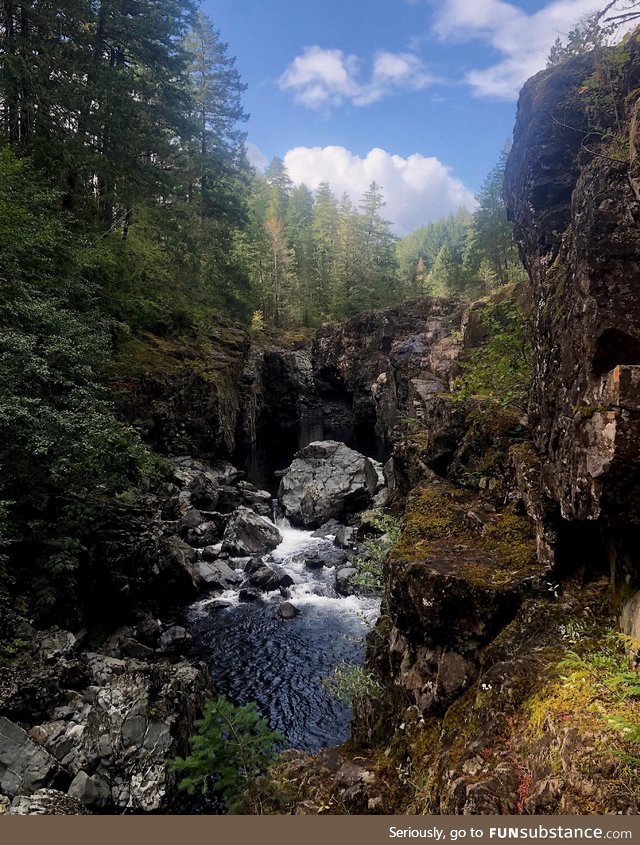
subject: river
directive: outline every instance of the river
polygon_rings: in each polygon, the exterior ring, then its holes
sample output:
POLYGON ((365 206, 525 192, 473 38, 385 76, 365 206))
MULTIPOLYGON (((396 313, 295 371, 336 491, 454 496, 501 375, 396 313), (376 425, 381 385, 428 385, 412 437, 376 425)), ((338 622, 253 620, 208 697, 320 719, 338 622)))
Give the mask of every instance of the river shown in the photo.
POLYGON ((285 737, 285 746, 311 751, 342 742, 349 737, 350 708, 334 697, 323 682, 342 661, 362 663, 364 656, 364 638, 379 613, 380 598, 369 596, 339 596, 335 590, 335 547, 331 539, 313 538, 311 532, 292 528, 285 519, 277 521, 284 540, 264 561, 271 567, 293 579, 288 598, 301 613, 294 619, 283 621, 276 618, 276 611, 283 598, 277 590, 263 595, 262 600, 252 603, 240 602, 236 591, 226 591, 219 598, 232 604, 228 608, 212 610, 207 608, 210 598, 199 601, 188 609, 187 618, 197 655, 208 662, 216 690, 238 704, 254 701, 260 712, 285 737), (319 554, 328 565, 310 570, 304 563, 304 553, 319 554))

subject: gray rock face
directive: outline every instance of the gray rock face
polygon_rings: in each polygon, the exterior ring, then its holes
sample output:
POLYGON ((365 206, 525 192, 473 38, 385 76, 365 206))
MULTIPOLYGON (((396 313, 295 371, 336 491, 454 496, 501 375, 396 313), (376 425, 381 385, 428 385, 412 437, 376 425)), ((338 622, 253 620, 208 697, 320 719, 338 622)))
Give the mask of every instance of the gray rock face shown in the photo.
POLYGON ((348 567, 343 567, 336 572, 336 591, 341 595, 347 596, 352 594, 353 590, 351 583, 352 579, 358 573, 355 567, 346 566, 348 567))
POLYGON ((166 630, 160 637, 159 650, 165 652, 175 651, 187 643, 191 638, 190 634, 182 626, 174 625, 166 630))
POLYGON ((292 521, 303 526, 316 528, 332 518, 337 519, 364 507, 370 503, 378 485, 378 477, 372 462, 366 457, 337 441, 314 442, 298 452, 292 464, 282 477, 278 495, 286 514, 292 521))
POLYGON ((21 794, 29 794, 42 787, 50 785, 63 775, 55 758, 31 739, 23 729, 4 717, 0 717, 0 792, 11 797, 21 794))
POLYGON ((215 563, 209 563, 201 561, 196 565, 200 576, 208 586, 225 590, 238 585, 242 580, 242 576, 236 572, 225 561, 219 561, 215 563))
POLYGON ((53 789, 39 789, 34 794, 27 796, 19 796, 14 799, 7 811, 8 815, 86 815, 87 811, 82 803, 76 798, 53 789))
POLYGON ((222 552, 237 557, 249 556, 257 554, 264 554, 278 546, 282 540, 282 536, 274 524, 267 519, 258 515, 246 508, 240 507, 232 515, 225 530, 223 541, 222 552))
POLYGON ((210 690, 206 668, 181 662, 148 664, 134 659, 122 660, 101 655, 88 655, 93 684, 64 711, 57 721, 44 723, 32 729, 31 734, 42 745, 38 745, 18 727, 0 719, 0 744, 4 749, 0 773, 10 755, 13 761, 0 777, 0 791, 12 796, 19 793, 32 797, 21 802, 20 813, 44 813, 63 812, 62 805, 51 797, 34 799, 32 794, 41 787, 68 787, 69 813, 80 812, 82 807, 100 810, 158 812, 166 807, 175 783, 166 768, 166 758, 185 753, 197 717, 210 690), (15 755, 6 747, 10 741, 15 749, 15 755), (18 774, 19 784, 13 783, 18 774))

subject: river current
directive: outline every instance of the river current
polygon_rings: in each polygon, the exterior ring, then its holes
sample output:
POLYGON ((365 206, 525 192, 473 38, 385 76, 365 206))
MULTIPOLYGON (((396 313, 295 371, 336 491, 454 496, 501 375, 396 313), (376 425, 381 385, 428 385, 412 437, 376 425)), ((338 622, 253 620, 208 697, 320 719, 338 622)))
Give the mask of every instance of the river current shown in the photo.
POLYGON ((304 563, 304 553, 316 553, 330 565, 336 554, 332 539, 313 538, 311 532, 292 528, 285 519, 277 523, 284 540, 272 553, 263 558, 268 565, 293 579, 288 598, 300 612, 296 618, 284 621, 276 617, 277 609, 284 599, 278 591, 267 593, 257 602, 241 603, 235 591, 226 591, 219 598, 232 604, 228 608, 212 610, 207 607, 210 598, 197 602, 188 609, 188 623, 199 657, 208 663, 216 690, 238 704, 254 701, 260 712, 285 737, 285 746, 311 751, 346 740, 349 735, 350 709, 334 697, 323 682, 341 662, 362 663, 364 655, 364 638, 379 613, 379 598, 369 596, 339 596, 335 590, 335 568, 329 565, 310 570, 304 563))

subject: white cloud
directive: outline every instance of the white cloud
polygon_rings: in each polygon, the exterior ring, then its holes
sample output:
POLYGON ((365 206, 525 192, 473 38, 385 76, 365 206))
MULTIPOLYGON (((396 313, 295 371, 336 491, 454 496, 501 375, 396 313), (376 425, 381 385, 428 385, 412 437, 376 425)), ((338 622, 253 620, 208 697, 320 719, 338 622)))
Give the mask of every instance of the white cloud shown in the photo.
POLYGON ((524 83, 529 77, 545 67, 549 50, 556 38, 567 34, 582 17, 602 8, 602 0, 553 0, 537 12, 529 14, 515 5, 504 0, 439 0, 439 7, 435 15, 433 29, 442 41, 482 40, 499 52, 503 58, 498 62, 483 69, 476 68, 468 72, 465 78, 477 96, 487 96, 510 100, 515 99, 524 83))
POLYGON ((370 80, 361 82, 362 62, 358 57, 336 49, 325 49, 318 46, 305 47, 302 55, 296 57, 279 79, 279 85, 282 90, 293 91, 297 102, 314 109, 324 110, 349 101, 357 106, 364 106, 380 100, 396 90, 421 90, 436 81, 427 72, 420 59, 412 53, 394 53, 380 50, 373 58, 370 80))
POLYGON ((268 161, 266 156, 254 142, 246 142, 247 157, 251 165, 259 172, 263 172, 266 166, 268 161))
POLYGON ((463 206, 472 209, 476 206, 474 196, 459 180, 452 176, 450 169, 434 157, 426 157, 416 153, 406 158, 391 154, 382 149, 374 148, 363 158, 340 146, 298 147, 287 152, 284 160, 291 178, 295 184, 305 184, 314 191, 321 182, 328 182, 338 198, 346 192, 356 204, 374 179, 381 186, 387 204, 383 211, 385 218, 393 222, 395 231, 404 234, 463 206))

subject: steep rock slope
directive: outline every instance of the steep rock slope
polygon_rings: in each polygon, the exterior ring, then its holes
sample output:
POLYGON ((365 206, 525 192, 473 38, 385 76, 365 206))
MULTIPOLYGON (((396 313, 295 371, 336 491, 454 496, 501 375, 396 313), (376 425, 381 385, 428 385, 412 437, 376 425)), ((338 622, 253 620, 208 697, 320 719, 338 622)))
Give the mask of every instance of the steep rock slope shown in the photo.
MULTIPOLYGON (((551 503, 557 540, 555 549, 560 566, 572 566, 567 557, 577 551, 586 553, 585 563, 603 568, 612 563, 619 592, 629 593, 638 579, 638 527, 640 523, 640 356, 640 141, 637 130, 640 76, 640 44, 636 33, 625 46, 597 59, 591 56, 570 61, 558 71, 545 71, 526 84, 521 95, 513 147, 506 175, 506 192, 521 256, 530 276, 536 309, 534 383, 530 417, 542 468, 542 491, 551 503), (584 545, 565 550, 566 539, 589 536, 590 553, 584 545)), ((627 631, 640 632, 627 604, 627 631)))

